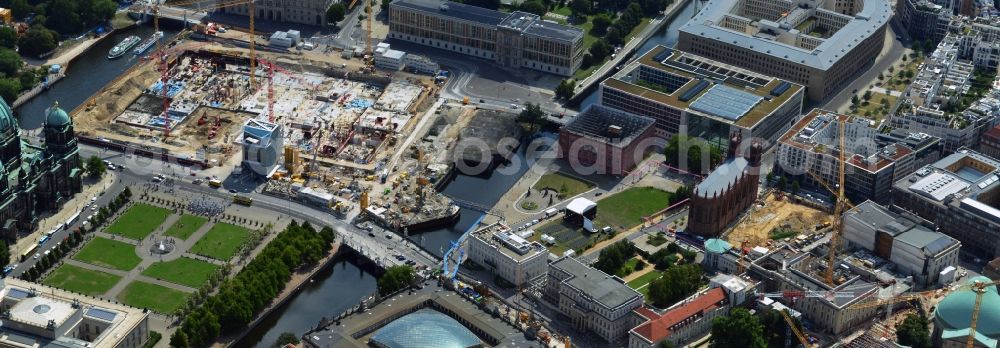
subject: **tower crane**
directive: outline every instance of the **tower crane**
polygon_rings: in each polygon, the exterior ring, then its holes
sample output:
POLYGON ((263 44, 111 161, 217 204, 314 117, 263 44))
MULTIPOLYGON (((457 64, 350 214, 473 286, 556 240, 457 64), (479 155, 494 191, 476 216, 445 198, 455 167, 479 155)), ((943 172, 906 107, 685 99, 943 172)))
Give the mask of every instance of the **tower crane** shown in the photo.
POLYGON ((835 286, 833 276, 839 239, 843 231, 842 215, 844 210, 845 203, 847 200, 845 196, 846 147, 845 140, 845 131, 846 123, 844 118, 838 116, 839 135, 839 147, 838 151, 839 163, 839 170, 838 174, 839 182, 837 195, 837 199, 834 206, 834 215, 832 233, 825 276, 827 284, 831 286, 835 286))
POLYGON ((366 34, 365 41, 366 39, 365 60, 365 67, 367 71, 371 72, 375 72, 374 65, 374 52, 372 48, 372 19, 373 15, 372 10, 372 0, 366 0, 366 34))
POLYGON ((795 323, 795 322, 788 313, 788 310, 780 310, 778 311, 786 322, 789 328, 794 334, 802 345, 807 348, 812 348, 816 345, 812 345, 795 323))

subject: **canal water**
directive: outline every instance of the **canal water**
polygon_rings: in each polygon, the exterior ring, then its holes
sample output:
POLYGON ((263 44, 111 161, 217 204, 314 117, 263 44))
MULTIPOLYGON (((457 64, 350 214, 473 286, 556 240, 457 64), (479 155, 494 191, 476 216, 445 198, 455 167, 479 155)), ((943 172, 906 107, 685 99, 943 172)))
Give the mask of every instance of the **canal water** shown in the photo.
MULTIPOLYGON (((34 129, 40 127, 44 120, 45 109, 51 107, 56 100, 64 110, 70 111, 86 101, 90 96, 129 68, 138 63, 141 59, 130 52, 124 56, 114 60, 107 59, 107 52, 120 41, 130 35, 137 35, 146 40, 153 32, 153 28, 147 24, 129 29, 117 31, 107 38, 96 44, 70 64, 65 77, 50 88, 16 109, 15 114, 20 120, 21 127, 25 129, 34 129)), ((163 40, 168 40, 177 34, 177 30, 161 28, 165 33, 163 40)), ((151 48, 146 54, 155 49, 151 48)))
MULTIPOLYGON (((632 58, 637 57, 658 45, 662 45, 668 47, 672 47, 677 43, 679 34, 678 29, 685 24, 694 16, 696 7, 695 3, 701 0, 687 0, 687 3, 680 9, 671 22, 664 26, 652 37, 637 50, 632 58)), ((582 100, 580 105, 579 110, 584 110, 589 106, 598 102, 598 97, 599 89, 594 87, 593 91, 582 100)))

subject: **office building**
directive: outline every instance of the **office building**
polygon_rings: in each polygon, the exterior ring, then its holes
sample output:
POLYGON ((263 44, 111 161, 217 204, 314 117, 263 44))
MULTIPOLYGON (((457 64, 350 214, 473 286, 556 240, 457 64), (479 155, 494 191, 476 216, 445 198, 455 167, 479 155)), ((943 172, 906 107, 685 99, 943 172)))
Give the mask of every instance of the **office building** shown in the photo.
POLYGON ((545 299, 556 306, 560 314, 569 318, 566 322, 576 329, 591 332, 611 343, 625 340, 629 331, 638 324, 638 318, 632 312, 643 305, 643 295, 626 285, 622 279, 593 268, 572 257, 563 257, 549 264, 548 274, 543 293, 545 299))
POLYGON ((741 147, 742 139, 739 133, 734 133, 730 141, 729 151, 726 160, 695 187, 690 197, 687 231, 699 235, 707 237, 717 237, 748 208, 756 201, 760 182, 760 169, 763 146, 758 142, 748 142, 749 145, 741 147))
POLYGON ((629 331, 629 348, 657 348, 662 342, 667 341, 676 346, 681 346, 705 335, 710 331, 713 319, 720 316, 728 315, 731 305, 722 288, 715 287, 694 295, 676 304, 661 315, 654 314, 643 323, 629 331))
POLYGON ((282 162, 281 155, 284 147, 283 142, 283 134, 281 125, 272 123, 259 119, 251 118, 244 125, 241 139, 243 154, 243 159, 242 164, 244 168, 251 170, 254 174, 265 177, 270 177, 280 166, 282 162))
POLYGON ((871 120, 859 117, 832 113, 821 109, 814 109, 804 117, 782 137, 778 151, 775 172, 814 188, 833 185, 839 181, 839 165, 840 129, 839 122, 843 122, 846 150, 845 193, 851 200, 860 201, 870 198, 881 204, 890 202, 893 183, 901 177, 913 172, 917 168, 914 164, 940 158, 940 147, 936 146, 939 140, 926 134, 908 132, 882 136, 871 120), (813 175, 820 177, 823 182, 819 182, 813 175))
POLYGON ((888 0, 794 0, 766 1, 710 0, 699 13, 680 29, 678 49, 800 84, 806 87, 809 100, 824 101, 836 94, 875 61, 884 44, 886 27, 893 13, 888 0))
POLYGON ((4 100, 0 99, 0 181, 0 237, 8 242, 17 240, 19 232, 32 231, 38 228, 38 221, 43 213, 56 211, 75 194, 81 192, 83 171, 79 162, 79 153, 72 120, 67 113, 56 104, 46 110, 45 121, 42 131, 44 145, 38 145, 21 138, 21 131, 12 110, 4 100))
POLYGON ((585 34, 581 29, 545 20, 534 14, 517 11, 509 13, 444 0, 394 0, 389 7, 389 29, 388 38, 402 40, 490 60, 504 67, 530 69, 570 77, 580 66, 584 52, 583 39, 585 34))
POLYGON ((4 313, 3 325, 0 329, 0 347, 55 347, 78 348, 142 348, 149 338, 149 323, 147 311, 54 288, 13 278, 0 279, 1 290, 0 307, 4 313))
MULTIPOLYGON (((337 2, 337 0, 273 0, 269 1, 254 1, 255 18, 271 21, 296 23, 319 26, 335 25, 338 23, 331 23, 327 21, 326 13, 330 6, 337 2)), ((245 16, 249 14, 249 4, 236 5, 218 8, 217 12, 225 14, 233 14, 245 16)))
POLYGON ((599 105, 592 105, 567 123, 559 132, 559 142, 560 156, 568 161, 574 168, 592 168, 601 174, 625 175, 634 169, 645 158, 645 154, 653 148, 652 138, 654 119, 599 105))
POLYGON ((1000 160, 1000 125, 992 128, 981 136, 979 148, 979 152, 995 159, 1000 160))
POLYGON ((960 241, 963 249, 987 259, 991 259, 1000 255, 1000 161, 965 148, 930 165, 922 168, 895 183, 893 203, 934 223, 940 231, 960 241))
POLYGON ((972 62, 961 58, 962 38, 955 34, 948 34, 938 45, 935 51, 924 60, 923 67, 917 74, 905 93, 904 101, 900 103, 899 111, 890 118, 890 124, 893 128, 925 133, 941 138, 945 153, 951 153, 961 147, 976 148, 981 134, 995 126, 1000 115, 1000 89, 981 86, 974 88, 983 88, 983 97, 969 101, 966 95, 973 87, 975 67, 972 62))
POLYGON ((548 249, 536 241, 529 241, 524 237, 514 233, 507 225, 496 223, 477 230, 470 234, 468 249, 468 258, 496 275, 516 286, 521 286, 534 279, 544 276, 547 270, 548 249))
POLYGON ((756 73, 698 55, 669 49, 663 46, 656 46, 601 83, 599 96, 601 105, 653 118, 655 122, 655 136, 668 139, 677 133, 704 139, 726 151, 730 135, 735 132, 743 133, 744 139, 757 138, 766 140, 766 149, 794 122, 801 111, 804 92, 802 86, 780 79, 756 73))
POLYGON ((940 41, 947 32, 949 20, 951 16, 947 9, 940 5, 927 0, 898 0, 896 3, 896 17, 899 22, 905 29, 910 39, 918 41, 932 40, 934 42, 940 41))
POLYGON ((844 238, 852 244, 873 252, 878 256, 895 264, 897 271, 905 275, 913 276, 915 283, 922 285, 932 285, 938 282, 938 276, 947 267, 957 265, 961 243, 948 235, 935 231, 935 226, 929 222, 895 207, 884 207, 869 200, 848 210, 843 216, 844 238))
POLYGON ((440 65, 429 58, 425 56, 409 53, 404 56, 404 63, 407 71, 415 73, 433 75, 437 74, 441 70, 440 65))

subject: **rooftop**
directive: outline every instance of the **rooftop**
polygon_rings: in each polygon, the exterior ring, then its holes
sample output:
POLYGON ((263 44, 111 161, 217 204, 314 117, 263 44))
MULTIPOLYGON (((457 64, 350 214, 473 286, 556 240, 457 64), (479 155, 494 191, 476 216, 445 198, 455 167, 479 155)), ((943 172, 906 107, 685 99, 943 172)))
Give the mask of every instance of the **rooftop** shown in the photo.
POLYGON ((491 246, 508 257, 518 262, 525 260, 539 254, 548 255, 548 250, 544 246, 537 242, 529 241, 517 235, 508 226, 498 222, 488 226, 475 230, 472 234, 473 237, 491 246))
POLYGON ((790 8, 779 9, 777 6, 769 9, 778 10, 771 18, 750 18, 739 15, 745 10, 738 7, 744 1, 730 0, 710 0, 701 11, 678 30, 689 34, 736 45, 769 55, 822 70, 828 69, 847 53, 888 23, 892 15, 890 2, 878 0, 864 0, 861 10, 852 16, 839 13, 829 6, 835 5, 833 1, 819 1, 816 8, 804 8, 795 6, 797 2, 786 2, 790 8), (814 12, 821 13, 821 17, 833 17, 838 23, 839 28, 832 28, 835 32, 826 38, 817 38, 800 32, 793 27, 813 17, 808 14, 814 12), (745 31, 738 31, 722 26, 730 22, 748 23, 745 31), (786 43, 779 39, 790 35, 799 39, 786 43), (803 41, 810 43, 801 47, 795 43, 803 41))
POLYGON ((632 330, 650 342, 658 342, 671 335, 675 327, 682 324, 685 319, 699 316, 711 311, 723 305, 726 299, 725 292, 720 288, 713 288, 704 293, 685 301, 684 303, 666 312, 657 318, 647 321, 632 330))
POLYGON ((718 194, 722 194, 729 185, 733 185, 739 178, 743 177, 748 166, 749 162, 742 157, 728 159, 714 170, 703 180, 696 186, 695 193, 702 197, 710 198, 718 194))
POLYGON ((931 230, 932 225, 915 217, 901 215, 883 206, 869 200, 862 203, 847 211, 844 215, 844 220, 851 219, 872 226, 872 231, 883 231, 892 235, 895 240, 921 250, 928 256, 933 256, 959 242, 955 239, 942 233, 931 230))
POLYGON ((564 257, 550 264, 550 266, 568 272, 571 276, 562 282, 579 291, 585 296, 591 298, 602 306, 611 309, 617 308, 636 300, 641 300, 643 296, 635 290, 627 286, 620 278, 609 275, 599 270, 589 267, 573 257, 564 257))
POLYGON ((594 104, 579 114, 565 126, 562 130, 610 143, 623 147, 629 144, 645 131, 653 126, 654 122, 652 118, 641 116, 607 107, 594 104))
POLYGON ((831 156, 837 156, 840 144, 839 137, 840 131, 839 122, 843 120, 845 127, 845 138, 847 165, 873 173, 889 167, 895 162, 914 152, 914 146, 921 149, 939 139, 922 133, 898 133, 893 136, 883 136, 872 121, 858 116, 839 114, 820 109, 813 109, 792 126, 779 140, 782 144, 799 148, 813 153, 831 156))
POLYGON ((1000 187, 1000 162, 982 154, 962 147, 955 153, 924 167, 893 184, 896 190, 912 192, 935 204, 944 205, 951 204, 979 217, 1000 224, 1000 187))
POLYGON ((656 46, 603 82, 606 86, 706 117, 722 122, 746 128, 752 128, 802 90, 802 86, 791 82, 764 75, 692 54, 673 50, 663 46, 656 46), (664 74, 671 78, 663 79, 664 74))
POLYGON ((519 11, 508 13, 450 1, 438 0, 395 0, 392 5, 449 17, 460 20, 477 23, 489 26, 499 26, 519 31, 525 34, 538 36, 550 39, 572 42, 583 39, 584 33, 582 29, 543 20, 538 15, 519 11))

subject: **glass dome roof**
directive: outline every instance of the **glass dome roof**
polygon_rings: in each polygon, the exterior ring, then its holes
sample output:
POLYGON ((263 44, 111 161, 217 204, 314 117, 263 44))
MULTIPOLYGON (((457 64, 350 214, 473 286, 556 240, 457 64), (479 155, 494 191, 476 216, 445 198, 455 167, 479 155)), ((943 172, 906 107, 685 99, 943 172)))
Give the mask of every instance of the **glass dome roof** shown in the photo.
POLYGON ((379 347, 398 348, 424 348, 428 347, 453 348, 480 347, 482 343, 477 336, 453 318, 432 309, 425 308, 397 319, 380 329, 372 337, 370 341, 379 347))

